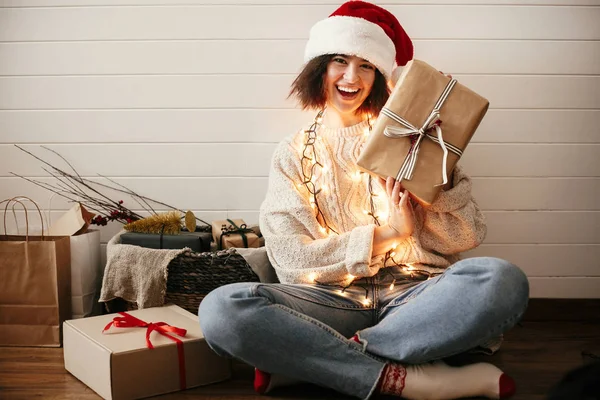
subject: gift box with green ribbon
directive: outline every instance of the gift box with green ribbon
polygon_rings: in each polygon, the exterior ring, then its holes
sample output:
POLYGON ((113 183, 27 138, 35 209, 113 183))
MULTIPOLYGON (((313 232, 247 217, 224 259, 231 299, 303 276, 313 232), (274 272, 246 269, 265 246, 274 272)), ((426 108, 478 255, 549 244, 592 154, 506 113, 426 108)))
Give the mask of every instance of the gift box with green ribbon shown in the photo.
POLYGON ((167 235, 146 233, 126 232, 121 235, 121 244, 126 244, 155 249, 182 249, 187 247, 196 252, 206 252, 211 251, 211 246, 212 234, 209 232, 182 232, 176 235, 167 235))
POLYGON ((219 250, 230 248, 256 248, 261 247, 262 243, 260 233, 255 230, 248 227, 243 219, 228 219, 226 220, 218 220, 212 222, 212 232, 214 241, 217 245, 219 250))

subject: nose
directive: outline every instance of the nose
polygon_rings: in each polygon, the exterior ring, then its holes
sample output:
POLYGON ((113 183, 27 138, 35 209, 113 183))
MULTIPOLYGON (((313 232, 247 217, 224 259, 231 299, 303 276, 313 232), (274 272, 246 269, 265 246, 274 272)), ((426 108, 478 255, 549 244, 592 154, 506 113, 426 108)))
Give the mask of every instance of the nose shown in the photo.
POLYGON ((358 74, 357 67, 354 63, 349 63, 347 67, 344 72, 344 79, 349 83, 353 83, 357 82, 358 78, 358 74))

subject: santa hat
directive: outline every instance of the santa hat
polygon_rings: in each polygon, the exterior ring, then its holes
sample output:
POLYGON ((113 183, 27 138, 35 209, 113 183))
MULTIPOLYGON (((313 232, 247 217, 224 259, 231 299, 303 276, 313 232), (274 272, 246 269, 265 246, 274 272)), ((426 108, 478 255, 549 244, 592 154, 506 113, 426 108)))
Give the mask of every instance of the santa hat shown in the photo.
POLYGON ((334 54, 351 55, 363 58, 376 66, 383 75, 389 80, 392 76, 395 66, 403 66, 413 58, 413 46, 412 42, 394 15, 388 11, 376 5, 361 1, 348 1, 341 6, 326 19, 319 21, 311 28, 309 40, 306 47, 304 60, 307 62, 316 57, 327 54, 334 54))

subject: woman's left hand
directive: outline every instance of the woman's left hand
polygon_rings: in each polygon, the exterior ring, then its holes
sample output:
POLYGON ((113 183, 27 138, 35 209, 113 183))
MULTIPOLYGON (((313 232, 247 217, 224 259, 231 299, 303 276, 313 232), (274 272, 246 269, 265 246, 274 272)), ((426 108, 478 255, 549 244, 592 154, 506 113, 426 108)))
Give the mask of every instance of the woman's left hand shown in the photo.
POLYGON ((381 185, 385 188, 389 203, 389 213, 387 223, 398 235, 398 238, 403 239, 413 234, 414 230, 414 219, 413 212, 409 198, 409 192, 403 189, 401 183, 392 177, 388 177, 386 181, 381 178, 378 178, 381 185))

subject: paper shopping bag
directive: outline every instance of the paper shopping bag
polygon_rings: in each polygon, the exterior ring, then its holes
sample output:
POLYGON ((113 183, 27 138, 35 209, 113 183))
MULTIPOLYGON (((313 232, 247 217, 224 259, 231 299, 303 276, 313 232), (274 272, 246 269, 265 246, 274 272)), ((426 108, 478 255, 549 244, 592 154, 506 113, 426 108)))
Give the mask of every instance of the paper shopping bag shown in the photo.
POLYGON ((71 295, 72 317, 73 319, 98 315, 102 314, 102 304, 98 302, 100 293, 103 275, 103 268, 100 255, 101 251, 101 244, 100 231, 96 230, 88 230, 87 232, 70 237, 71 267, 71 295))
MULTIPOLYGON (((71 303, 73 319, 102 314, 102 305, 98 302, 103 274, 100 255, 101 251, 101 244, 100 231, 87 229, 94 214, 90 212, 80 203, 76 203, 56 221, 52 223, 50 210, 47 214, 50 222, 49 235, 54 236, 70 236, 71 268, 71 303)), ((51 202, 49 208, 52 209, 51 202)))
MULTIPOLYGON (((6 228, 0 238, 0 346, 61 346, 61 323, 71 316, 70 282, 70 238, 57 236, 30 236, 27 225, 25 235, 6 235, 6 228)), ((16 202, 22 205, 27 216, 27 209, 24 205, 23 198, 13 198, 0 203, 6 203, 4 210, 4 221, 9 204, 16 202)), ((34 203, 40 215, 39 207, 34 203)))

